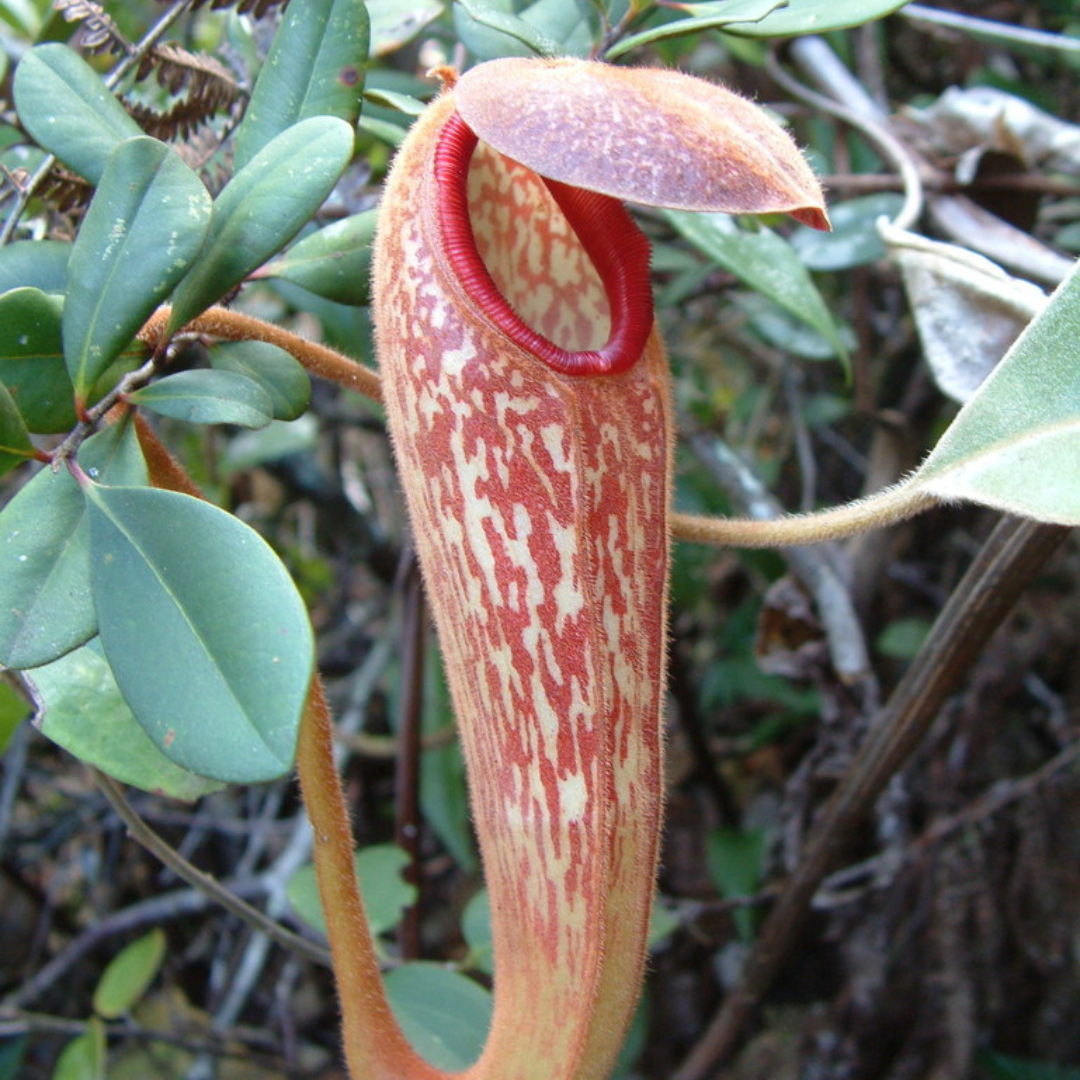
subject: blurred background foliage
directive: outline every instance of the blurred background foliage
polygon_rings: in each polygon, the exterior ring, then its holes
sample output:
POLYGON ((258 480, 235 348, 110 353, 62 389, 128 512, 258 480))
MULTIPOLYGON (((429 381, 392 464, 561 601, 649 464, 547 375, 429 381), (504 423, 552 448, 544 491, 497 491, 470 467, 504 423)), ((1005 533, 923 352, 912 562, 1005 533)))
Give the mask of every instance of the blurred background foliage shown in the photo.
MULTIPOLYGON (((703 514, 832 506, 895 481, 919 462, 958 408, 937 385, 899 275, 874 226, 903 205, 897 166, 866 131, 799 94, 800 83, 835 91, 827 61, 841 65, 919 166, 930 209, 918 228, 983 251, 1003 222, 1006 249, 1026 237, 1039 257, 1012 272, 1048 289, 1080 245, 1080 16, 1072 0, 948 0, 927 4, 819 2, 608 3, 585 0, 368 0, 370 52, 354 159, 301 238, 249 275, 233 304, 373 363, 367 298, 370 245, 382 179, 409 122, 437 87, 424 74, 431 66, 546 51, 678 67, 740 89, 789 123, 828 187, 835 232, 823 236, 781 220, 754 222, 641 212, 653 245, 658 312, 670 349, 680 425, 677 507, 703 514), (1015 123, 956 92, 988 88, 1051 114, 1015 123), (961 197, 991 214, 964 232, 949 198, 961 197), (792 36, 833 24, 810 50, 792 36)), ((1078 554, 1071 542, 1047 566, 819 890, 810 923, 763 1006, 756 1031, 723 1073, 735 1077, 1014 1077, 1065 1080, 1080 1062, 1080 791, 1075 761, 1080 722, 1078 554)), ((619 1075, 672 1077, 725 995, 816 814, 998 515, 953 507, 873 535, 796 554, 675 546, 672 591, 667 821, 649 983, 619 1075), (824 575, 846 596, 852 617, 839 622, 820 588, 824 575)), ((486 1025, 491 950, 462 769, 436 646, 426 624, 381 411, 366 399, 315 383, 308 413, 252 430, 155 417, 161 436, 207 495, 262 533, 288 566, 307 604, 342 734, 343 762, 368 889, 399 1009, 424 1050, 447 1065, 467 1063, 486 1025)), ((205 899, 135 845, 83 767, 26 722, 30 709, 14 681, 0 692, 0 1077, 342 1077, 330 976, 314 959, 278 947, 205 899)), ((165 14, 179 14, 162 45, 120 87, 138 124, 177 147, 215 195, 244 151, 234 135, 286 5, 269 0, 228 4, 0 0, 0 217, 5 223, 0 289, 59 287, 58 246, 77 235, 91 189, 76 173, 50 164, 13 109, 12 74, 33 44, 69 41, 104 78, 165 14)), ((189 803, 132 791, 131 804, 182 855, 319 946, 319 910, 311 892, 307 831, 291 780, 218 790, 189 803)), ((958 338, 979 337, 987 313, 976 303, 951 315, 958 338)), ((25 482, 19 469, 2 480, 5 501, 25 482)), ((193 343, 190 367, 205 363, 204 346, 193 343)))

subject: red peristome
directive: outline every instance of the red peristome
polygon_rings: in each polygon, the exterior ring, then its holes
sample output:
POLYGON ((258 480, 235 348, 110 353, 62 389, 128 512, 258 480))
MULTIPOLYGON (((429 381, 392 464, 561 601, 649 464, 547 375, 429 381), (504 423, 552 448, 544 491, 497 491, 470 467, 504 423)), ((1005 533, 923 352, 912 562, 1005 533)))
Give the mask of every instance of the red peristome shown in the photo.
POLYGON ((611 332, 608 342, 598 350, 567 351, 527 325, 512 308, 498 288, 479 253, 470 218, 467 188, 469 165, 479 139, 455 111, 444 126, 434 156, 438 206, 445 255, 465 292, 506 336, 560 374, 578 376, 617 374, 627 370, 640 358, 652 327, 653 307, 649 271, 649 243, 616 199, 545 179, 545 183, 584 248, 603 283, 610 308, 611 332))

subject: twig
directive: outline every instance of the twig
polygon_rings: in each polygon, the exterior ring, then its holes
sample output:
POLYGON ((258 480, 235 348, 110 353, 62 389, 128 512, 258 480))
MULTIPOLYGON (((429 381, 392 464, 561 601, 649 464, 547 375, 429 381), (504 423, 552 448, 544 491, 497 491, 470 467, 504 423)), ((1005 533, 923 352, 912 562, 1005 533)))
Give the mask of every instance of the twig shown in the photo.
POLYGON ((955 690, 1029 582, 1068 533, 1069 528, 1007 517, 1001 520, 943 609, 924 645, 874 722, 867 738, 810 835, 801 859, 764 924, 737 986, 672 1080, 703 1080, 712 1075, 716 1063, 731 1053, 742 1031, 799 936, 817 888, 892 777, 920 743, 948 696, 955 690))
MULTIPOLYGON (((312 374, 343 386, 376 401, 381 400, 379 377, 376 372, 335 350, 309 340, 252 316, 221 307, 213 307, 185 325, 185 331, 203 334, 232 341, 255 340, 270 343, 288 352, 312 374)), ((161 344, 171 313, 169 305, 157 310, 140 331, 139 338, 154 348, 161 344)))
MULTIPOLYGON (((795 79, 782 68, 774 52, 769 52, 766 57, 766 67, 771 77, 794 96, 840 120, 859 131, 895 166, 903 181, 904 203, 893 222, 896 227, 910 229, 918 220, 922 213, 924 201, 922 180, 916 159, 890 132, 881 118, 879 108, 860 87, 857 95, 844 97, 845 102, 854 100, 862 104, 862 108, 850 106, 816 92, 795 79)), ((802 49, 805 56, 808 38, 792 45, 792 49, 802 49)), ((821 51, 831 53, 826 45, 821 51)))
POLYGON ((193 866, 160 837, 138 814, 128 801, 119 783, 95 768, 90 767, 96 782, 134 839, 154 855, 179 877, 206 894, 226 909, 285 948, 298 953, 317 963, 326 964, 326 950, 287 929, 241 898, 215 878, 193 866))
POLYGON ((1080 53, 1080 40, 1063 34, 1057 34, 960 13, 931 8, 921 4, 909 4, 896 14, 910 21, 960 30, 973 36, 992 39, 1006 43, 1022 46, 1035 46, 1065 52, 1080 53))

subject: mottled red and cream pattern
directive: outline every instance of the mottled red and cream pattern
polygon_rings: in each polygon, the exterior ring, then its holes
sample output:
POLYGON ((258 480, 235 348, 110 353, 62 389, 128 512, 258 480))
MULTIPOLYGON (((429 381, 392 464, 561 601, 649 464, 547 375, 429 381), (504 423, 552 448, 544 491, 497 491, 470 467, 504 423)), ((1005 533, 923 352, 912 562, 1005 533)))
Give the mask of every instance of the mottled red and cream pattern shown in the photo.
MULTIPOLYGON (((560 376, 486 322, 449 270, 440 242, 431 157, 439 128, 454 107, 449 92, 424 114, 397 160, 384 200, 377 250, 377 335, 384 400, 459 724, 492 904, 496 962, 494 1034, 472 1075, 524 1080, 607 1075, 636 1000, 647 932, 661 805, 661 701, 663 696, 670 462, 670 411, 666 359, 654 330, 642 359, 622 375, 560 376)), ((603 285, 551 196, 535 175, 480 144, 469 177, 470 212, 480 252, 501 291, 526 323, 569 351, 604 345, 610 325, 603 285)))

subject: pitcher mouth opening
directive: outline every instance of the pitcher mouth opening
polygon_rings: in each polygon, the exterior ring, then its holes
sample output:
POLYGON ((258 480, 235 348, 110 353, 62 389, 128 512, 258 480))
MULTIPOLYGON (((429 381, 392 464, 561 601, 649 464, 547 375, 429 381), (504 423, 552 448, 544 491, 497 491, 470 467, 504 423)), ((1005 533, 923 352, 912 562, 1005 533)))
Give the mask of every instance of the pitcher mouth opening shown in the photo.
POLYGON ((629 370, 642 354, 653 324, 653 304, 649 270, 650 245, 621 203, 612 197, 540 177, 599 279, 606 301, 610 330, 606 343, 596 348, 568 350, 525 322, 501 290, 479 251, 469 202, 469 171, 479 139, 456 111, 444 124, 434 155, 438 215, 444 252, 462 288, 479 309, 505 336, 559 374, 573 376, 617 374, 629 370))

